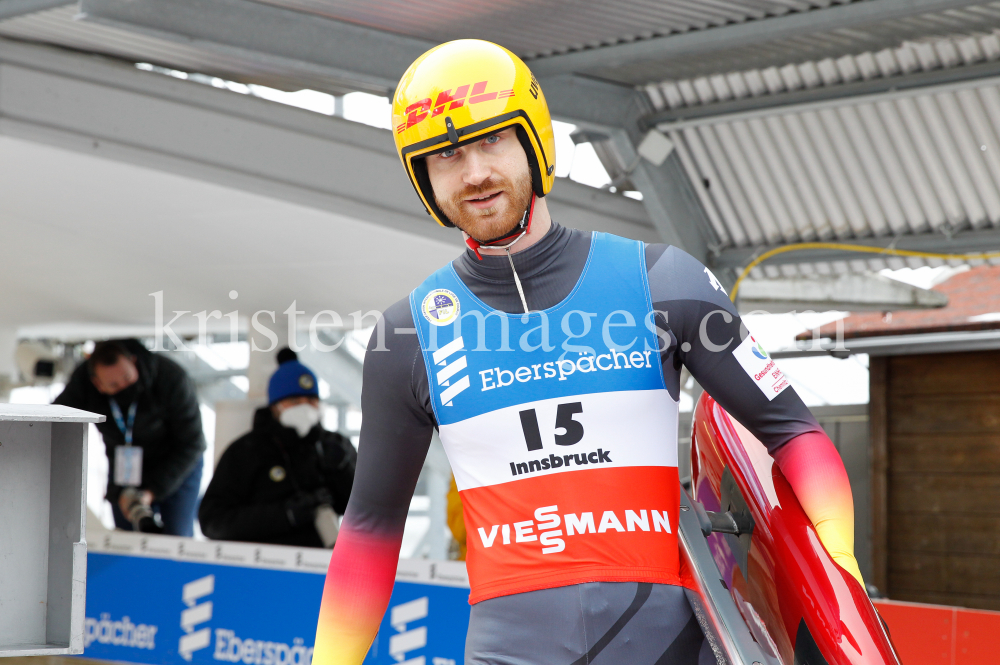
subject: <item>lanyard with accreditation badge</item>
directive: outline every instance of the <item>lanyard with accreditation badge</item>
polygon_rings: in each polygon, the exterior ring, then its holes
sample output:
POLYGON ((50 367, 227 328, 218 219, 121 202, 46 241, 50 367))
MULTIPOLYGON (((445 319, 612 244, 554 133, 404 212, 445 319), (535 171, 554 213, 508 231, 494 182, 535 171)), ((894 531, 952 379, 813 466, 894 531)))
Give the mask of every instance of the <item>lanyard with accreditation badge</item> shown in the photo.
POLYGON ((112 396, 109 400, 112 413, 116 424, 124 436, 125 446, 118 446, 115 450, 114 484, 123 487, 142 485, 142 447, 132 445, 134 424, 137 407, 137 400, 133 400, 128 409, 128 416, 126 421, 116 400, 112 396))

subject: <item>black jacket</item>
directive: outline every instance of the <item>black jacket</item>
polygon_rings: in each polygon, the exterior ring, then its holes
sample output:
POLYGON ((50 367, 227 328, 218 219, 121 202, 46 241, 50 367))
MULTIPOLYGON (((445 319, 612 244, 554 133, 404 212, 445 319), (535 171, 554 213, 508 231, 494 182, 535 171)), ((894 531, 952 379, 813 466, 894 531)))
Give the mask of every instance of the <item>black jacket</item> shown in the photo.
POLYGON ((333 498, 332 509, 341 514, 345 510, 353 483, 357 454, 350 441, 338 433, 326 431, 318 424, 302 439, 295 430, 283 426, 273 416, 269 407, 264 407, 256 411, 252 430, 235 441, 227 448, 219 461, 199 509, 199 520, 202 531, 208 538, 313 547, 322 547, 322 543, 311 521, 295 526, 289 518, 288 504, 325 487, 333 498))
MULTIPOLYGON (((172 495, 199 461, 206 448, 199 404, 194 384, 183 368, 165 356, 152 353, 135 339, 121 341, 134 356, 139 377, 133 394, 138 401, 133 432, 133 445, 143 447, 142 488, 150 490, 158 501, 172 495)), ((113 484, 115 449, 126 442, 113 417, 108 396, 100 393, 92 383, 86 363, 82 363, 74 371, 63 392, 56 399, 54 403, 105 415, 106 422, 96 425, 104 439, 110 468, 107 492, 109 500, 116 501, 122 489, 113 484)), ((120 408, 126 418, 131 401, 118 400, 120 408)))

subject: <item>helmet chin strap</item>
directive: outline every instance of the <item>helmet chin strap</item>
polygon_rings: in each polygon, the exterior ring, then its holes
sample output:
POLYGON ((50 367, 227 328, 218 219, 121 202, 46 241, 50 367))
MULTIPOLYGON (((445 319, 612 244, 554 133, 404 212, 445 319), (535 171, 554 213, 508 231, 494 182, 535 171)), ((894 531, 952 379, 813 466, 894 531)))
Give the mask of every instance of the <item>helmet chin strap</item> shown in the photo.
POLYGON ((496 238, 482 242, 475 240, 471 236, 466 238, 466 243, 474 252, 479 260, 483 260, 479 251, 479 247, 490 247, 504 250, 510 263, 514 279, 525 313, 530 313, 521 283, 517 274, 509 249, 514 245, 530 231, 536 195, 532 194, 531 201, 520 222, 508 233, 496 238), (505 245, 498 244, 514 238, 505 245))
POLYGON ((535 195, 532 193, 531 201, 528 208, 522 216, 521 220, 508 232, 502 235, 486 241, 479 241, 471 237, 467 237, 465 241, 469 248, 473 250, 479 260, 483 260, 479 250, 480 247, 486 247, 502 249, 506 249, 512 246, 524 235, 530 231, 531 222, 533 217, 533 212, 535 201, 535 195), (506 245, 499 244, 510 239, 514 239, 506 245))

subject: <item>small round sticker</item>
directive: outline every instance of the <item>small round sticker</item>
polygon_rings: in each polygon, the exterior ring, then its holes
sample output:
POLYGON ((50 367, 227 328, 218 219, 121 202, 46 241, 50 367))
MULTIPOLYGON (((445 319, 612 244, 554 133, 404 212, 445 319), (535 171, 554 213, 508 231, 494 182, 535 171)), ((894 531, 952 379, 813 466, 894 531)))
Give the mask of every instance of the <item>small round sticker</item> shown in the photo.
POLYGON ((286 477, 286 473, 285 469, 281 466, 275 466, 270 469, 269 475, 272 481, 277 482, 283 481, 286 477))
POLYGON ((425 318, 433 325, 440 326, 450 324, 458 317, 460 310, 459 300, 455 294, 448 289, 436 289, 426 295, 421 306, 421 310, 425 318))
POLYGON ((314 386, 314 381, 311 375, 306 373, 300 376, 298 382, 301 388, 305 390, 311 390, 314 386))

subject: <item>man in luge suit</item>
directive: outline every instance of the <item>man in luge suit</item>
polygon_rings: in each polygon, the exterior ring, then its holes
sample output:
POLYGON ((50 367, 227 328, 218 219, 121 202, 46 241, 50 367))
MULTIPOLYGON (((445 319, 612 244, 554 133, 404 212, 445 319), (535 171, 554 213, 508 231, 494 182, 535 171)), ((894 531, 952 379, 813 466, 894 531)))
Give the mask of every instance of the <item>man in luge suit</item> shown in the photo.
POLYGON ((356 479, 325 585, 314 656, 315 665, 361 664, 376 633, 390 598, 407 509, 434 428, 439 431, 464 503, 472 609, 466 649, 466 664, 714 663, 683 591, 688 580, 678 554, 677 400, 682 365, 732 415, 766 445, 788 479, 830 553, 861 582, 853 552, 853 507, 847 477, 836 450, 774 363, 746 331, 721 285, 706 267, 680 249, 570 229, 552 222, 544 198, 554 183, 554 137, 542 90, 523 62, 500 46, 477 40, 459 40, 429 50, 404 73, 393 99, 393 131, 400 157, 420 199, 438 224, 460 228, 470 249, 387 310, 369 345, 364 368, 363 423, 356 479))

